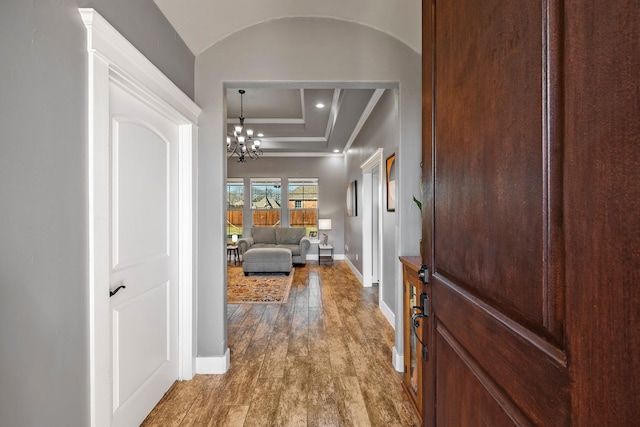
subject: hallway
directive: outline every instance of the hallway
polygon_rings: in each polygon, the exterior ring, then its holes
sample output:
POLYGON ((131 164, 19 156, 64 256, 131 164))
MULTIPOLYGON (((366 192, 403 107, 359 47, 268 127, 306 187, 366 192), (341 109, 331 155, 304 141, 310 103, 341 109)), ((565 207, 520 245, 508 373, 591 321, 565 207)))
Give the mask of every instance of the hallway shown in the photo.
POLYGON ((192 381, 175 383, 144 422, 142 426, 261 426, 284 425, 309 426, 410 426, 419 425, 402 390, 400 374, 394 370, 391 363, 394 331, 377 307, 378 288, 363 288, 345 262, 337 261, 332 267, 310 262, 304 267, 297 267, 287 304, 237 304, 228 306, 228 339, 231 352, 231 369, 224 375, 197 375, 192 381))

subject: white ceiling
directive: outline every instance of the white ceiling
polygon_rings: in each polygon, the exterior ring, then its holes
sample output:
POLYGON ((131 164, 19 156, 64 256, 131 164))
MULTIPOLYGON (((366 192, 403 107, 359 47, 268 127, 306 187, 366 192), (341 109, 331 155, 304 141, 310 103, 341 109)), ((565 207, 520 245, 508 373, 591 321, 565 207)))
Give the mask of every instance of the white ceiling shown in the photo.
POLYGON ((187 45, 196 56, 214 44, 238 31, 263 22, 286 17, 320 17, 333 18, 357 23, 377 29, 398 39, 421 54, 421 0, 154 0, 160 9, 187 45))
MULTIPOLYGON (((343 153, 348 149, 385 90, 381 88, 344 84, 297 87, 285 85, 275 86, 256 82, 245 88, 244 103, 245 125, 256 133, 263 133, 261 147, 267 156, 303 156, 335 155, 334 150, 343 153), (326 104, 324 110, 314 107, 319 102, 326 104)), ((192 52, 197 56, 211 46, 234 33, 263 22, 288 17, 324 17, 348 21, 368 26, 388 34, 404 43, 417 52, 421 53, 421 0, 154 0, 192 52)), ((238 121, 240 97, 237 87, 227 89, 227 122, 229 133, 238 121)))
MULTIPOLYGON (((252 87, 246 89, 243 99, 243 112, 245 119, 245 127, 253 130, 255 135, 262 133, 261 146, 266 155, 277 156, 290 156, 294 155, 311 156, 342 154, 352 143, 385 89, 381 88, 294 88, 252 87), (317 108, 318 103, 324 104, 324 108, 317 108)), ((227 130, 230 135, 233 131, 233 126, 239 122, 240 108, 240 95, 237 88, 227 89, 227 130)))

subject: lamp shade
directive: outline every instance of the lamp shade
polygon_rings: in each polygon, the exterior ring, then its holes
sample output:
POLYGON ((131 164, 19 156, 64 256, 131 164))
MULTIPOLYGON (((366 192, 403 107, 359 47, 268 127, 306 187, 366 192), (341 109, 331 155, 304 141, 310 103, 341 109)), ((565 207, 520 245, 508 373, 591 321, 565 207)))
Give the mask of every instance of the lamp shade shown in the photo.
POLYGON ((232 242, 236 243, 238 240, 238 236, 237 234, 233 234, 232 237, 232 242))
POLYGON ((331 219, 319 219, 318 224, 318 229, 321 230, 331 230, 331 219))

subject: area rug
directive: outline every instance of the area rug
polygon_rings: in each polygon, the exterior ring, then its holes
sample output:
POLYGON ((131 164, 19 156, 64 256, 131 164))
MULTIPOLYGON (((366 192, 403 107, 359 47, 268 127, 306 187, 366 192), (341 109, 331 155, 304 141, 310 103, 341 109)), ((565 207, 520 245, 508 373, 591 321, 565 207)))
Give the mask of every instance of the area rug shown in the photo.
POLYGON ((227 278, 227 301, 229 304, 248 303, 286 303, 288 299, 289 293, 294 275, 295 269, 292 269, 288 276, 282 273, 264 273, 260 274, 252 273, 248 276, 245 276, 241 267, 228 267, 227 278))

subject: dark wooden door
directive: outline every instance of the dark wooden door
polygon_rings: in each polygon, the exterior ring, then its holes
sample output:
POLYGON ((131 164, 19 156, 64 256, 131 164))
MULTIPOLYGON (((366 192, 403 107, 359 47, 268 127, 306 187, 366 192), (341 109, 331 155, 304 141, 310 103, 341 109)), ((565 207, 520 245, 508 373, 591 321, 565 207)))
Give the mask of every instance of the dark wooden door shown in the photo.
POLYGON ((634 425, 640 414, 640 326, 640 164, 639 15, 639 2, 618 0, 612 2, 480 0, 424 0, 423 5, 423 174, 428 187, 423 214, 423 239, 433 298, 431 359, 424 371, 424 424, 441 426, 578 425, 634 425))

